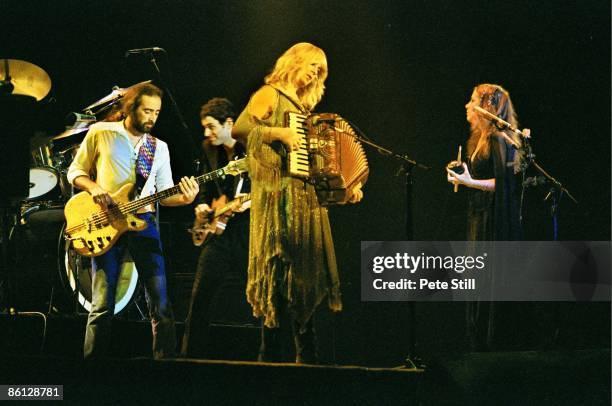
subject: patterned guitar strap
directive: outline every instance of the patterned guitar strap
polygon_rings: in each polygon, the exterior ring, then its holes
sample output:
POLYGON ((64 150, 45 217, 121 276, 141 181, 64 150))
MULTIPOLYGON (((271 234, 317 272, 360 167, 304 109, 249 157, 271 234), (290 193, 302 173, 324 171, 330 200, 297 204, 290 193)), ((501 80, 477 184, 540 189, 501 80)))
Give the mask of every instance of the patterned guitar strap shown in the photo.
POLYGON ((152 165, 154 159, 156 147, 156 138, 146 133, 144 142, 141 144, 136 162, 136 187, 137 195, 139 196, 145 183, 148 178, 151 171, 152 165))

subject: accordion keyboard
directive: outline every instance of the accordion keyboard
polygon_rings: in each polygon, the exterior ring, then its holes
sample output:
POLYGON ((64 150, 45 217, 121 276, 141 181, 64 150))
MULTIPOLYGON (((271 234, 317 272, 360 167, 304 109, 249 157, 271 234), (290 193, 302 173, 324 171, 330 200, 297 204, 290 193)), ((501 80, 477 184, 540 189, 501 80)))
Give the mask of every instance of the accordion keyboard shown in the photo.
POLYGON ((300 148, 296 151, 290 151, 288 154, 288 170, 290 174, 295 177, 305 178, 309 177, 310 172, 309 167, 308 136, 307 138, 308 131, 306 122, 307 116, 302 114, 291 112, 287 112, 285 119, 285 126, 294 129, 300 136, 300 148))

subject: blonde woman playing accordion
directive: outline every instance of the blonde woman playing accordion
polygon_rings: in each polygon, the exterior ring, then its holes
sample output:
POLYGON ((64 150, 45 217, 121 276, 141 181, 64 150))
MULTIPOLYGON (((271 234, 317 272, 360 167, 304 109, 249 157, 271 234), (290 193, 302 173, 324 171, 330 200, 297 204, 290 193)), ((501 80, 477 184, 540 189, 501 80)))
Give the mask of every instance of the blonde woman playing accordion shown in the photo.
MULTIPOLYGON (((246 145, 252 184, 251 194, 252 198, 247 299, 252 306, 254 315, 263 318, 262 338, 259 359, 263 361, 280 361, 284 360, 281 328, 292 327, 295 344, 295 362, 317 363, 313 315, 318 305, 325 299, 332 311, 340 311, 342 307, 336 261, 327 209, 319 205, 313 185, 301 179, 290 176, 286 169, 287 152, 299 149, 300 137, 294 129, 284 126, 285 113, 291 111, 307 115, 322 98, 328 72, 326 57, 322 50, 309 43, 298 43, 285 52, 277 61, 272 71, 265 79, 265 84, 251 98, 246 108, 239 117, 233 131, 234 136, 246 145)), ((350 202, 358 202, 363 196, 360 183, 350 191, 350 202)))

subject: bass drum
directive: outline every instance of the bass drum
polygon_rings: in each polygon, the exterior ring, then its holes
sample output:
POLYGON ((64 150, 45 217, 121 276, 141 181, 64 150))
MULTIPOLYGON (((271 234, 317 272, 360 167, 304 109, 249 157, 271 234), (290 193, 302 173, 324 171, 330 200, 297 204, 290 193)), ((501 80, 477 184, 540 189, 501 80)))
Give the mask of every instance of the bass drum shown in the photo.
POLYGON ((57 171, 51 167, 35 167, 29 169, 29 193, 26 201, 45 200, 58 200, 60 196, 59 179, 57 171))
MULTIPOLYGON (((65 285, 78 300, 79 304, 88 312, 91 311, 92 291, 92 263, 91 258, 78 254, 64 238, 64 227, 61 229, 59 258, 64 259, 59 261, 59 268, 60 276, 65 285)), ((123 263, 116 290, 116 300, 114 314, 119 314, 130 304, 134 297, 138 284, 138 273, 134 262, 127 258, 123 263)))
POLYGON ((51 143, 44 137, 35 136, 30 139, 31 159, 29 173, 29 188, 28 197, 24 200, 28 201, 49 200, 56 200, 60 197, 59 182, 59 176, 54 164, 51 152, 51 143))

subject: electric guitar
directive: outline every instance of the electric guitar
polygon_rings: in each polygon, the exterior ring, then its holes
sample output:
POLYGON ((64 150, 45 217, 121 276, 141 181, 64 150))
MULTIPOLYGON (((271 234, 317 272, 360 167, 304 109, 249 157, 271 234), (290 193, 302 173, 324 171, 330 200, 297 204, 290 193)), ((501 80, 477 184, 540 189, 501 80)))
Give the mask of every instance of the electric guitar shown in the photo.
POLYGON ((198 220, 196 216, 193 227, 188 230, 192 235, 192 241, 195 246, 201 246, 210 234, 219 235, 223 233, 226 227, 228 221, 231 216, 226 214, 230 209, 232 213, 238 213, 246 211, 250 206, 250 194, 244 194, 234 199, 219 209, 210 213, 212 217, 203 221, 198 220))
MULTIPOLYGON (((138 210, 158 201, 181 193, 178 185, 172 187, 154 194, 131 201, 129 197, 135 185, 130 183, 123 186, 110 195, 115 203, 105 211, 96 203, 88 192, 81 192, 72 197, 66 204, 65 209, 66 225, 65 238, 71 242, 74 249, 81 255, 92 257, 98 256, 108 251, 125 231, 141 231, 147 227, 147 222, 134 215, 138 210)), ((202 175, 195 178, 199 185, 229 175, 237 175, 247 171, 246 158, 233 161, 224 167, 202 175)))

